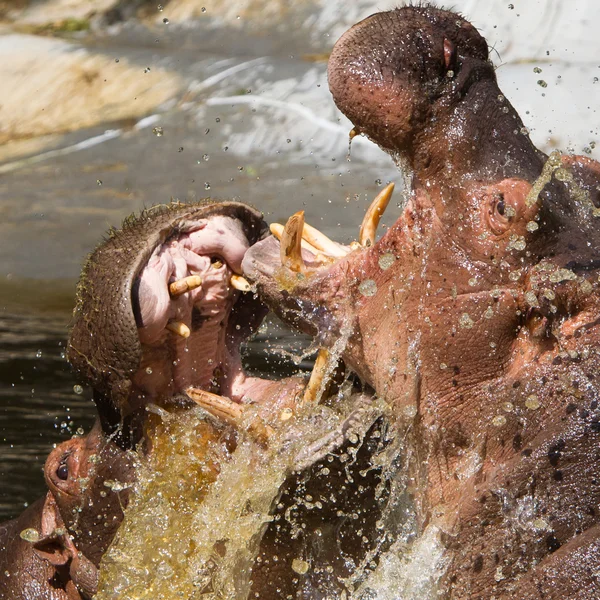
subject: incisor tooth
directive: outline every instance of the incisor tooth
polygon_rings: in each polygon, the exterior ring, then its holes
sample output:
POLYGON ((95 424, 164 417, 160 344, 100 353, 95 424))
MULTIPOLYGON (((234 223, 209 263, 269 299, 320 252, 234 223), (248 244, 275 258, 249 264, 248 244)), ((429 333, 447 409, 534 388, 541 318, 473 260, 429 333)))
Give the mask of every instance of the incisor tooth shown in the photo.
POLYGON ((191 332, 188 326, 182 322, 176 321, 171 321, 166 325, 166 329, 184 338, 188 338, 191 332))
POLYGON ((249 282, 242 276, 235 274, 231 276, 230 281, 231 286, 236 289, 243 292, 247 292, 251 291, 251 286, 249 282))
POLYGON ((313 402, 318 399, 319 391, 321 390, 326 373, 329 360, 329 352, 326 348, 321 348, 318 353, 309 381, 305 389, 303 400, 306 402, 313 402))
POLYGON ((301 254, 301 248, 302 234, 304 226, 304 211, 299 211, 290 217, 287 222, 282 233, 280 242, 280 256, 283 265, 296 272, 303 272, 305 268, 301 254))
POLYGON ((390 183, 378 194, 371 204, 365 215, 359 231, 359 243, 364 247, 368 247, 373 245, 375 241, 377 229, 382 215, 387 207, 392 195, 394 188, 394 183, 390 183))
POLYGON ((303 233, 303 237, 307 242, 311 244, 320 251, 324 252, 329 255, 337 258, 341 258, 347 255, 349 251, 337 243, 333 241, 320 231, 312 226, 305 224, 303 233))
POLYGON ((172 297, 177 297, 187 292, 197 288, 202 285, 202 280, 200 276, 195 275, 189 276, 173 282, 169 286, 169 292, 172 297))
MULTIPOLYGON (((190 387, 186 389, 187 395, 200 406, 212 415, 217 418, 228 424, 238 428, 242 425, 242 420, 244 411, 244 407, 228 398, 194 387, 190 387)), ((265 443, 274 433, 273 429, 261 421, 257 418, 248 425, 248 431, 258 442, 265 443)))

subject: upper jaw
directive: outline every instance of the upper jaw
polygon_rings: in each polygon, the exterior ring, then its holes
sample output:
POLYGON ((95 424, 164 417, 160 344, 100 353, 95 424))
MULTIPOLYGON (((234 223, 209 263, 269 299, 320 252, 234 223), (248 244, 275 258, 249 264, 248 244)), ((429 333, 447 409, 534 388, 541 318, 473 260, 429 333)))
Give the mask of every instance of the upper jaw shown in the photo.
POLYGON ((342 310, 348 313, 346 304, 350 297, 346 286, 348 274, 375 244, 377 226, 392 196, 394 184, 388 184, 372 202, 359 229, 358 239, 348 246, 337 243, 304 222, 303 212, 292 215, 285 226, 275 223, 270 228, 273 235, 257 243, 247 251, 242 264, 244 275, 253 283, 265 302, 284 320, 307 333, 319 336, 320 341, 327 343, 334 338, 344 318, 334 315, 337 305, 346 307, 342 310))

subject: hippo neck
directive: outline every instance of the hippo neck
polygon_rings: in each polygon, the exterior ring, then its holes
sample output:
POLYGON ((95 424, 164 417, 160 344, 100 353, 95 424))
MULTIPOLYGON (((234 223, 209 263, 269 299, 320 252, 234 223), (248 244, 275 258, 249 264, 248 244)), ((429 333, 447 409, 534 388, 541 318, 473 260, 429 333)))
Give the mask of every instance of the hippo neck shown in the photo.
POLYGON ((434 105, 432 122, 415 137, 413 154, 409 158, 417 181, 432 185, 444 181, 453 181, 457 183, 463 178, 496 181, 512 177, 524 179, 531 182, 539 176, 546 157, 533 145, 523 124, 515 109, 502 94, 494 78, 486 78, 471 85, 464 95, 450 107, 447 100, 434 105))

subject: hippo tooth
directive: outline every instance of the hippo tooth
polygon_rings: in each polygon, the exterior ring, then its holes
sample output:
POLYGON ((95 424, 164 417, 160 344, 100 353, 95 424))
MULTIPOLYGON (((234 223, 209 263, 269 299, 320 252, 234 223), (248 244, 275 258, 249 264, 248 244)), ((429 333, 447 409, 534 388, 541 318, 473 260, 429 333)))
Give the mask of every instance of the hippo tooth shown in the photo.
MULTIPOLYGON (((228 398, 201 389, 201 388, 190 387, 186 389, 186 394, 197 404, 211 415, 224 422, 237 428, 241 427, 244 411, 244 407, 228 398)), ((256 439, 262 443, 266 442, 274 433, 271 427, 267 426, 257 418, 249 424, 248 429, 249 433, 256 439)))
POLYGON ((323 383, 328 371, 329 360, 330 352, 325 348, 321 348, 318 353, 309 381, 305 389, 303 400, 306 402, 315 402, 319 397, 319 393, 323 386, 323 383))
POLYGON ((302 235, 304 227, 304 211, 299 211, 290 217, 285 226, 281 236, 280 255, 282 264, 291 270, 297 272, 303 272, 305 268, 301 253, 301 247, 302 235))
POLYGON ((359 244, 364 247, 369 247, 374 244, 377 230, 380 220, 387 207, 392 196, 395 185, 391 182, 378 194, 371 204, 365 215, 359 231, 359 244))
MULTIPOLYGON (((285 227, 279 223, 274 223, 270 225, 270 230, 273 236, 277 238, 280 242, 282 237, 285 227)), ((321 253, 316 248, 309 243, 303 238, 301 243, 301 247, 315 255, 319 255, 321 253)))
POLYGON ((191 334, 189 327, 185 324, 179 321, 171 321, 166 325, 166 329, 184 338, 188 338, 191 334))
POLYGON ((345 257, 349 252, 349 250, 340 244, 333 241, 320 231, 313 227, 305 223, 303 233, 303 238, 318 250, 323 252, 333 257, 340 258, 345 257))
POLYGON ((234 288, 238 290, 243 292, 247 292, 251 291, 251 286, 249 282, 243 277, 239 275, 233 274, 230 279, 230 285, 234 288))
POLYGON ((172 297, 177 297, 187 292, 197 288, 202 285, 202 280, 200 276, 195 275, 189 276, 173 282, 169 286, 169 292, 172 297))
POLYGON ((236 426, 240 424, 243 413, 243 407, 226 397, 215 394, 199 388, 190 387, 186 390, 186 394, 196 403, 212 415, 217 418, 229 424, 236 426))

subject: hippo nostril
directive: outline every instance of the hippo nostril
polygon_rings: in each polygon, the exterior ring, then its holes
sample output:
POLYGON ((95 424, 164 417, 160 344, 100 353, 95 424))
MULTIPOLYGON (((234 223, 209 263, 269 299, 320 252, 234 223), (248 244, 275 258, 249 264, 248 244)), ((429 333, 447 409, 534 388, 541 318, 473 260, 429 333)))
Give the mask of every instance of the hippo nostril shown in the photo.
POLYGON ((64 481, 68 479, 69 474, 68 467, 66 463, 61 463, 57 469, 56 474, 58 478, 64 481))

